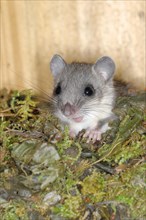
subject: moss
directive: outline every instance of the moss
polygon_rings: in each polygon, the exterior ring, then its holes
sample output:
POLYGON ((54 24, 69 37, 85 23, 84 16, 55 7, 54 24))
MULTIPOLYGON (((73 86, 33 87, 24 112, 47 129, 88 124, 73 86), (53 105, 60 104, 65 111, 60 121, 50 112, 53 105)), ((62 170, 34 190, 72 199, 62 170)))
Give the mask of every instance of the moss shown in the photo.
POLYGON ((71 219, 75 219, 80 216, 80 214, 82 211, 82 200, 80 195, 72 196, 73 195, 68 195, 65 199, 63 203, 59 205, 54 208, 53 207, 53 212, 57 214, 59 214, 59 216, 60 216, 71 219))
POLYGON ((34 117, 33 110, 36 107, 37 103, 37 102, 33 100, 33 95, 34 95, 32 90, 25 90, 20 92, 18 91, 14 91, 12 94, 11 100, 10 101, 10 105, 13 111, 16 112, 16 116, 20 117, 20 121, 24 121, 28 119, 30 117, 34 117))
POLYGON ((106 194, 106 182, 102 174, 98 172, 98 174, 95 170, 91 175, 86 177, 83 181, 83 182, 80 183, 82 187, 81 191, 83 195, 87 199, 93 203, 95 203, 103 201, 104 198, 106 194))
POLYGON ((26 204, 24 202, 20 201, 18 202, 10 202, 7 207, 6 206, 5 212, 2 217, 1 215, 0 218, 1 216, 1 220, 17 220, 21 219, 23 220, 27 220, 29 219, 26 213, 26 204))
MULTIPOLYGON (((45 109, 41 110, 37 106, 38 102, 34 98, 33 92, 31 90, 8 92, 3 89, 0 104, 0 113, 1 117, 0 122, 1 162, 2 160, 1 175, 1 187, 5 187, 7 182, 11 185, 11 179, 8 178, 14 176, 13 182, 16 179, 29 188, 33 194, 31 198, 22 198, 19 200, 13 196, 11 201, 4 201, 6 202, 2 209, 1 219, 11 220, 16 219, 28 219, 30 210, 43 218, 47 219, 54 214, 56 218, 74 219, 78 219, 85 214, 88 206, 92 206, 99 214, 103 218, 108 219, 112 216, 115 216, 119 211, 123 219, 139 219, 145 218, 146 214, 145 205, 146 201, 145 178, 145 172, 146 168, 145 161, 145 151, 146 141, 145 136, 144 93, 131 97, 119 97, 116 104, 115 113, 119 116, 117 120, 111 123, 111 129, 104 134, 100 144, 94 144, 87 145, 83 139, 79 137, 72 139, 69 136, 69 131, 67 127, 62 131, 61 126, 56 118, 45 109), (42 175, 47 173, 51 165, 51 158, 49 164, 44 164, 38 161, 37 162, 39 170, 35 169, 35 161, 32 161, 32 157, 38 148, 37 145, 24 145, 27 143, 38 143, 43 144, 46 143, 57 149, 60 159, 54 162, 57 169, 57 177, 54 182, 48 183, 46 187, 40 187, 38 183, 42 181, 42 175), (43 197, 47 192, 56 191, 61 197, 61 201, 50 207, 43 207, 43 197), (26 183, 26 179, 21 179, 25 173, 29 180, 32 171, 29 166, 32 162, 35 170, 37 174, 35 178, 36 183, 34 184, 32 176, 32 185, 29 181, 26 183), (82 156, 86 152, 91 156, 87 158, 82 156), (41 191, 34 191, 39 189, 41 191)), ((92 218, 94 215, 94 211, 92 211, 92 218)), ((12 190, 8 189, 8 193, 12 190)))
POLYGON ((144 154, 145 148, 144 139, 144 135, 140 135, 137 131, 136 133, 136 128, 140 125, 144 118, 143 117, 143 111, 138 109, 132 108, 130 108, 126 115, 121 122, 118 128, 117 127, 118 131, 114 140, 111 144, 107 144, 105 143, 100 149, 98 153, 99 153, 100 157, 102 157, 104 161, 119 163, 120 164, 125 162, 130 159, 132 159, 136 156, 140 156, 144 154), (135 141, 135 137, 137 137, 136 139, 135 141))

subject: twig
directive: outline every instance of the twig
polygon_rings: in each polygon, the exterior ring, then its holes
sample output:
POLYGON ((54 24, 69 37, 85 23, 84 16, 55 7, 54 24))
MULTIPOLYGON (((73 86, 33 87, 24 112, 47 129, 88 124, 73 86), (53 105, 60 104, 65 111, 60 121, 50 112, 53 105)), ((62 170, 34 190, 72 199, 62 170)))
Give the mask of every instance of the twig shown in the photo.
POLYGON ((115 173, 115 170, 100 163, 96 163, 98 164, 93 165, 100 169, 106 172, 106 173, 113 174, 115 173))
POLYGON ((35 132, 21 131, 12 129, 8 129, 6 132, 11 134, 20 135, 24 137, 41 138, 40 137, 46 138, 44 139, 49 138, 47 136, 40 132, 35 131, 35 132))
POLYGON ((15 116, 15 114, 11 113, 5 113, 1 112, 3 113, 0 112, 0 117, 3 117, 1 118, 6 117, 15 116))

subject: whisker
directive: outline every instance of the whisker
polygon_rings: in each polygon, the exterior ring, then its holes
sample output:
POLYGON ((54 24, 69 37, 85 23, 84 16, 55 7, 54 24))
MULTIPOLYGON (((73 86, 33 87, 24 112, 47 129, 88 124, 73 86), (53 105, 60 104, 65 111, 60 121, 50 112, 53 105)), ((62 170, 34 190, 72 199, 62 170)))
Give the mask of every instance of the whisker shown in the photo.
POLYGON ((99 104, 99 105, 96 103, 91 103, 89 104, 88 104, 82 107, 82 109, 86 109, 84 110, 89 109, 99 109, 110 108, 114 105, 105 103, 103 104, 99 104))
POLYGON ((87 115, 93 117, 98 117, 99 115, 102 116, 100 115, 104 116, 108 114, 107 113, 109 114, 109 112, 100 112, 98 115, 96 111, 96 113, 92 112, 85 112, 82 114, 87 115))
MULTIPOLYGON (((24 80, 23 78, 23 82, 24 82, 29 85, 29 86, 37 91, 39 91, 43 93, 44 95, 49 96, 49 93, 48 93, 43 89, 33 83, 28 80, 24 80)), ((11 68, 11 69, 8 70, 18 75, 18 77, 19 77, 18 73, 11 68)), ((17 81, 22 82, 22 80, 17 78, 17 81)), ((21 76, 23 74, 21 71, 21 76)))
POLYGON ((89 114, 89 113, 93 115, 93 116, 97 116, 99 113, 101 115, 110 114, 111 110, 112 109, 108 107, 110 106, 99 106, 101 107, 97 106, 99 107, 96 106, 96 109, 93 105, 92 108, 87 108, 89 107, 83 108, 81 108, 80 112, 84 114, 89 114))

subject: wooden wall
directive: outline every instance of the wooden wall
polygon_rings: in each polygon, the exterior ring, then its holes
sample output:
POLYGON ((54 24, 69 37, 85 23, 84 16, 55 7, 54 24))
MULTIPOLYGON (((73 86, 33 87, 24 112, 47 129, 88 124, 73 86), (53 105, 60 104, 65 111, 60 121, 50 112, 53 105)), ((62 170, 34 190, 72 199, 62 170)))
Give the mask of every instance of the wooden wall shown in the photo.
POLYGON ((39 88, 48 92, 52 89, 52 79, 49 67, 49 61, 55 53, 60 54, 69 62, 76 60, 77 61, 94 62, 98 58, 104 55, 110 56, 115 60, 117 67, 116 77, 132 83, 140 89, 144 89, 145 67, 145 29, 146 21, 145 17, 146 13, 145 5, 145 1, 123 0, 119 1, 115 0, 90 1, 86 0, 78 1, 60 0, 56 1, 34 0, 2 0, 1 3, 1 75, 1 87, 14 88, 23 88, 28 87, 39 88))

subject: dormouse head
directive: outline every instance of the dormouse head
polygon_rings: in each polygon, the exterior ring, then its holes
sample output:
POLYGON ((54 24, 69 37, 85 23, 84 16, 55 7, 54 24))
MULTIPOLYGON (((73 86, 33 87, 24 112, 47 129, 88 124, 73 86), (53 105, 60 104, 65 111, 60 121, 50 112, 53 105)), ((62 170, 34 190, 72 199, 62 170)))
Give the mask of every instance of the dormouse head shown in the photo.
MULTIPOLYGON (((95 64, 79 63, 75 63, 67 64, 62 57, 58 55, 54 55, 50 63, 50 68, 54 78, 54 87, 53 96, 54 110, 56 114, 60 119, 65 121, 72 120, 77 122, 91 115, 91 117, 96 116, 97 118, 98 111, 101 111, 101 104, 106 105, 105 100, 105 96, 113 97, 112 96, 112 80, 115 69, 115 65, 113 61, 110 57, 105 56, 97 60, 95 64), (98 109, 97 113, 95 112, 95 108, 98 109)), ((106 102, 110 105, 112 101, 112 97, 106 102)))

